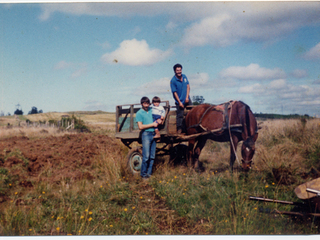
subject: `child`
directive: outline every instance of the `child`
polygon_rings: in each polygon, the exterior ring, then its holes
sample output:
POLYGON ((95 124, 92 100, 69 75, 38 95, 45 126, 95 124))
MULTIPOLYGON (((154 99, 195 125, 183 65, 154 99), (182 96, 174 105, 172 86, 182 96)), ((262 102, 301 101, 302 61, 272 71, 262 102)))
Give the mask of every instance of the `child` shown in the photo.
MULTIPOLYGON (((160 104, 161 101, 159 97, 155 96, 152 100, 152 111, 153 121, 159 123, 157 124, 162 124, 162 122, 165 116, 165 110, 162 105, 161 107, 160 104)), ((156 126, 155 130, 156 136, 155 134, 154 138, 160 138, 160 135, 159 130, 156 126)))

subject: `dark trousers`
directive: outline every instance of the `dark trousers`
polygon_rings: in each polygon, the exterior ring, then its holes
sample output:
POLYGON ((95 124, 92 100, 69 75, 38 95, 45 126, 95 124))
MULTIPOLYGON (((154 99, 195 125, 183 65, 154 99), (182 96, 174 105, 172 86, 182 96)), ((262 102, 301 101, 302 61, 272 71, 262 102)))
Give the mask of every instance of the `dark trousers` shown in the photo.
POLYGON ((192 103, 190 99, 189 102, 190 103, 184 104, 184 108, 181 108, 176 102, 176 121, 177 131, 181 129, 184 133, 185 129, 184 118, 184 110, 186 106, 191 105, 192 105, 192 103))

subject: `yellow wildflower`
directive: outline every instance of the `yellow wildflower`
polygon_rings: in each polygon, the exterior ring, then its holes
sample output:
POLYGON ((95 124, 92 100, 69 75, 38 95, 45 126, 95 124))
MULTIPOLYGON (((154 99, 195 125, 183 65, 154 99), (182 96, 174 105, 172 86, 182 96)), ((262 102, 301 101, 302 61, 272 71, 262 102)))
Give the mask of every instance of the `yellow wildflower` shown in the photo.
POLYGON ((90 216, 92 213, 92 211, 90 211, 89 214, 90 216))
POLYGON ((125 208, 124 211, 127 211, 127 208, 125 208))
POLYGON ((58 227, 55 229, 58 231, 61 229, 58 227))
POLYGON ((88 220, 89 221, 93 220, 92 219, 91 216, 88 220))
POLYGON ((82 219, 85 217, 83 216, 79 217, 82 219))

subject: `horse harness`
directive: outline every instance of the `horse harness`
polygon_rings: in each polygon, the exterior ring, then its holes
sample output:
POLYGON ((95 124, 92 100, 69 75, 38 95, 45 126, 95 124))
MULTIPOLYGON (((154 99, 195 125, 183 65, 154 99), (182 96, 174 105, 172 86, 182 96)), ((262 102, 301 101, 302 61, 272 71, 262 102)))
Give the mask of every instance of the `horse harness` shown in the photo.
POLYGON ((206 109, 206 110, 202 115, 198 124, 193 125, 188 128, 195 128, 199 127, 206 132, 216 133, 220 134, 221 133, 230 127, 229 120, 228 109, 232 108, 232 106, 236 101, 231 100, 231 101, 218 105, 213 105, 206 109), (202 121, 205 115, 212 110, 214 110, 219 111, 223 113, 223 124, 222 128, 214 130, 210 130, 202 125, 202 121))

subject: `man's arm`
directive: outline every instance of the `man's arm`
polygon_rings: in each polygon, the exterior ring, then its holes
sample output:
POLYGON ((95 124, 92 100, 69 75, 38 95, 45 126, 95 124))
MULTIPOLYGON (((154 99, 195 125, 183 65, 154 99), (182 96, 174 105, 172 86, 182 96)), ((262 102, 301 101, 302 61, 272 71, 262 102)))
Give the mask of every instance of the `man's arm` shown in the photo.
POLYGON ((184 106, 182 102, 180 100, 178 96, 177 92, 174 92, 174 96, 177 101, 179 104, 179 106, 183 108, 184 106))
POLYGON ((187 93, 185 103, 188 103, 189 101, 190 87, 189 83, 187 86, 187 93))
POLYGON ((147 128, 156 127, 158 126, 158 123, 154 122, 150 124, 142 124, 142 122, 137 122, 139 129, 140 130, 149 129, 147 128))

